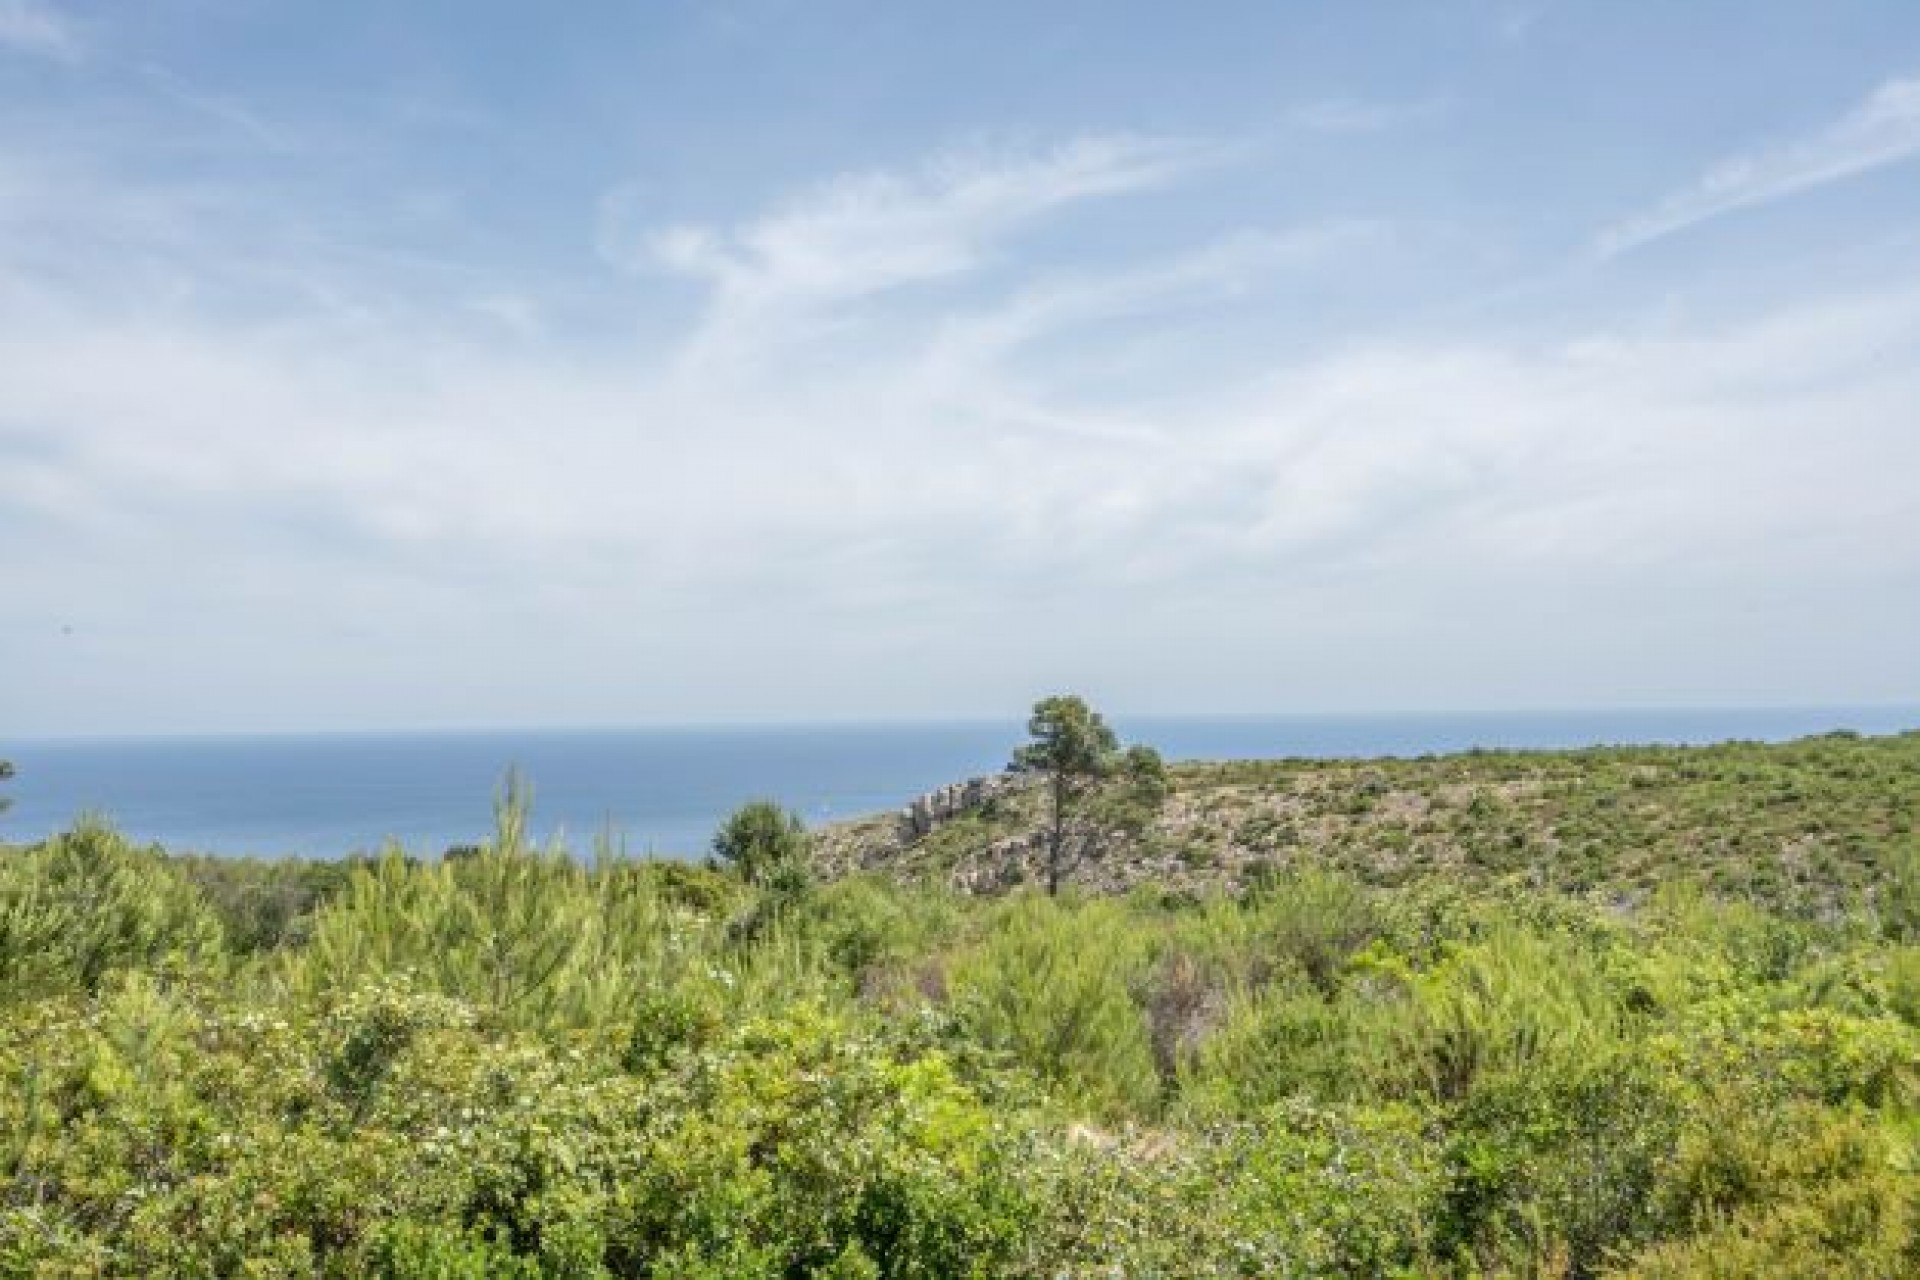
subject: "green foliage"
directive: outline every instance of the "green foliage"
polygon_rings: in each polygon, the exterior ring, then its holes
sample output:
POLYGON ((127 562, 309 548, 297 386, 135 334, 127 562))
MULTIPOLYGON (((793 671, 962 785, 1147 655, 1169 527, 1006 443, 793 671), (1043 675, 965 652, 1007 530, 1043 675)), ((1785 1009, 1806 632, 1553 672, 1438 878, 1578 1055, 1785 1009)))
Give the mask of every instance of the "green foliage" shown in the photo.
POLYGON ((1589 953, 1560 939, 1510 927, 1461 947, 1433 967, 1411 977, 1409 1015, 1398 1030, 1395 1058, 1410 1075, 1406 1083, 1443 1103, 1467 1099, 1485 1074, 1549 1069, 1588 1060, 1620 1038, 1627 1015, 1601 964, 1589 953))
POLYGON ((1064 908, 1051 899, 1024 897, 1011 904, 978 948, 958 962, 953 978, 954 999, 980 1042, 1005 1051, 1068 1099, 1102 1114, 1122 1114, 1150 1107, 1159 1091, 1147 1021, 1131 992, 1144 975, 1146 955, 1120 904, 1099 901, 1064 908))
POLYGON ((1506 1268, 1523 1272, 1551 1261, 1578 1275, 1596 1274, 1616 1251, 1657 1235, 1666 1225, 1655 1203, 1683 1118, 1679 1084, 1655 1065, 1615 1045, 1590 1060, 1563 1059, 1519 1070, 1504 1070, 1477 1080, 1471 1093, 1447 1113, 1450 1138, 1445 1158, 1450 1183, 1437 1228, 1442 1252, 1472 1258, 1490 1272, 1506 1268))
POLYGON ((611 1028, 640 1006, 642 996, 700 983, 713 965, 706 955, 724 923, 680 904, 667 877, 641 866, 611 865, 595 873, 561 854, 489 849, 475 856, 423 867, 392 854, 354 872, 347 888, 316 914, 307 946, 288 954, 284 972, 289 987, 305 999, 324 1004, 331 994, 383 977, 404 975, 425 988, 472 1004, 498 1022, 525 1027, 611 1028))
POLYGON ((1046 891, 1057 895, 1069 875, 1086 859, 1100 855, 1117 834, 1137 834, 1159 812, 1171 787, 1160 755, 1150 747, 1137 745, 1121 750, 1117 737, 1101 716, 1076 695, 1057 695, 1037 701, 1028 723, 1029 742, 1016 749, 1009 765, 1013 771, 1038 774, 1044 781, 1047 809, 1043 830, 1046 852, 1046 891))
POLYGON ((229 949, 242 956, 265 954, 303 941, 315 910, 347 885, 351 870, 342 863, 289 859, 270 861, 201 855, 169 858, 169 865, 198 891, 220 922, 229 949))
POLYGON ((86 821, 67 833, 0 859, 0 997, 17 999, 96 990, 111 973, 125 969, 157 969, 214 962, 223 952, 220 923, 193 888, 174 872, 156 851, 136 849, 103 822, 86 821))
POLYGON ((1881 924, 1888 937, 1896 941, 1912 943, 1920 942, 1920 837, 1909 835, 1893 847, 1888 856, 1888 870, 1880 912, 1881 924))
POLYGON ((565 859, 528 853, 487 851, 477 856, 419 868, 394 853, 355 873, 345 891, 316 918, 309 946, 295 956, 289 972, 296 990, 318 998, 388 974, 415 974, 437 991, 477 1003, 511 1020, 516 1013, 565 1021, 587 997, 580 961, 590 948, 599 919, 580 868, 565 859))
POLYGON ((744 804, 725 820, 711 841, 714 854, 723 863, 733 868, 745 881, 755 884, 784 883, 790 889, 806 868, 807 841, 804 824, 797 815, 766 799, 744 804))
POLYGON ((1261 964, 1276 970, 1296 965, 1320 991, 1330 995, 1338 988, 1341 971, 1349 959, 1380 932, 1372 899, 1357 881, 1342 875, 1307 869, 1270 878, 1248 898, 1246 913, 1251 948, 1261 964))
POLYGON ((1416 1113, 1400 1108, 1368 1108, 1334 1112, 1298 1101, 1264 1110, 1246 1122, 1190 1132, 1073 1129, 1066 1143, 1040 1144, 1027 1157, 1027 1177, 1043 1191, 1044 1216, 1030 1238, 1023 1275, 1121 1275, 1130 1277, 1411 1275, 1427 1273, 1429 1228, 1444 1182, 1437 1155, 1416 1113))
MULTIPOLYGON (((1269 824, 1243 807, 1219 819, 1268 851, 1237 897, 1181 875, 1199 866, 1145 835, 1131 848, 1163 877, 1122 896, 968 895, 868 874, 813 882, 787 854, 732 859, 744 874, 534 848, 524 786, 510 779, 487 846, 430 864, 395 851, 351 865, 187 860, 132 846, 99 823, 0 857, 0 1275, 90 1276, 1058 1277, 1063 1276, 1906 1276, 1920 1273, 1920 947, 1911 928, 1912 829, 1897 827, 1905 739, 1721 750, 1453 757, 1416 764, 1442 783, 1413 797, 1411 761, 1370 764, 1269 824), (1668 851, 1685 836, 1708 875, 1669 876, 1668 851), (1812 823, 1844 834, 1830 861, 1813 857, 1812 823), (1419 869, 1442 835, 1470 847, 1419 869), (1792 858, 1765 839, 1795 828, 1792 858)), ((1322 765, 1226 766, 1231 776, 1322 786, 1322 765)), ((1187 808, 1182 849, 1207 851, 1206 814, 1187 808)), ((968 830, 985 836, 1035 806, 1031 794, 968 830)), ((1111 798, 1089 791, 1083 821, 1111 798)))
POLYGON ((803 1009, 784 1019, 749 1023, 718 1053, 698 1059, 653 1103, 657 1116, 644 1169, 630 1197, 625 1233, 652 1243, 678 1264, 730 1265, 742 1268, 725 1274, 877 1274, 893 1276, 998 1275, 1031 1213, 996 1121, 938 1053, 902 1053, 831 1018, 803 1009))
POLYGON ((1394 1039, 1408 1016, 1400 1001, 1358 996, 1332 1000, 1305 982, 1295 981, 1239 992, 1225 1011, 1216 1030, 1201 1039, 1181 1068, 1181 1097, 1184 1107, 1195 1116, 1227 1117, 1248 1115, 1288 1098, 1303 1097, 1325 1102, 1389 1095, 1379 1084, 1402 1066, 1391 1057, 1394 1039))
POLYGON ((1014 751, 1012 767, 1074 782, 1099 776, 1110 770, 1119 748, 1118 739, 1104 718, 1077 695, 1055 695, 1037 701, 1027 724, 1031 741, 1014 751))
MULTIPOLYGON (((1627 747, 1566 751, 1483 751, 1416 759, 1186 762, 1167 769, 1170 794, 1155 816, 1119 845, 1180 858, 1173 872, 1155 855, 1106 865, 1078 880, 1123 888, 1134 879, 1177 879, 1187 888, 1242 886, 1295 862, 1343 870, 1372 885, 1409 887, 1441 876, 1481 891, 1512 884, 1577 893, 1606 890, 1631 903, 1681 881, 1720 897, 1748 899, 1792 918, 1828 919, 1866 907, 1895 915, 1920 811, 1920 731, 1880 738, 1829 736, 1782 744, 1732 743, 1709 747, 1627 747)), ((1013 804, 975 833, 971 849, 946 849, 949 865, 1010 836, 1045 837, 1046 805, 1013 804)))
POLYGON ((1661 1207, 1678 1230, 1676 1237, 1643 1250, 1620 1273, 1645 1280, 1732 1280, 1736 1277, 1861 1277, 1867 1280, 1894 1280, 1920 1273, 1920 1195, 1916 1195, 1911 1136, 1902 1148, 1881 1129, 1856 1114, 1840 1114, 1804 1104, 1781 1108, 1752 1108, 1745 1099, 1723 1098, 1707 1107, 1700 1123, 1690 1126, 1677 1143, 1673 1169, 1660 1187, 1661 1207))

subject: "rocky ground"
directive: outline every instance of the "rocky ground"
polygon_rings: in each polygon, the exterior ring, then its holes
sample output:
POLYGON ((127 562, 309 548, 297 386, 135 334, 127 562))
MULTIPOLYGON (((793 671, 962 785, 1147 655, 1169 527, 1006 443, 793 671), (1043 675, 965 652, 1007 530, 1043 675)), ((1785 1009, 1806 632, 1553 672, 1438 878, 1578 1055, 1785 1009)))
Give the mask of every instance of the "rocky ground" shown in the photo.
MULTIPOLYGON (((1070 883, 1092 892, 1120 892, 1145 884, 1176 891, 1235 890, 1293 864, 1338 867, 1376 884, 1437 875, 1472 879, 1505 878, 1577 891, 1604 889, 1630 901, 1677 877, 1817 914, 1872 888, 1890 842, 1911 841, 1920 822, 1920 732, 1882 738, 1834 735, 1783 744, 1732 744, 1694 748, 1612 748, 1573 752, 1478 752, 1413 759, 1189 763, 1172 766, 1173 791, 1153 822, 1136 837, 1110 839, 1071 874, 1070 883)), ((1002 892, 1043 878, 1042 793, 1029 779, 1000 774, 915 798, 903 810, 828 827, 817 834, 815 857, 824 875, 874 872, 906 880, 943 882, 972 893, 1002 892)))

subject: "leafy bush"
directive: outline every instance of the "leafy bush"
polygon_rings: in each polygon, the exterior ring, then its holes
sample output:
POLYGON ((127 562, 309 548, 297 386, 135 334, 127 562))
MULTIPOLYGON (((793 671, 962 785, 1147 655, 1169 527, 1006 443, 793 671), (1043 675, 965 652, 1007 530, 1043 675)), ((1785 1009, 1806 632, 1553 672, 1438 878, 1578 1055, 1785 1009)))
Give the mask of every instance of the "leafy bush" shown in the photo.
POLYGON ((973 1033, 986 1045, 1003 1050, 1070 1100, 1098 1114, 1115 1114, 1150 1108, 1159 1091, 1147 1022, 1132 992, 1145 973, 1146 953, 1130 928, 1124 907, 1107 900, 1063 907, 1053 900, 1028 895, 1011 903, 976 950, 955 963, 953 995, 973 1033))
MULTIPOLYGON (((868 875, 827 881, 568 855, 528 845, 524 789, 509 788, 489 845, 428 865, 395 850, 358 864, 209 863, 136 848, 96 823, 0 860, 0 1275, 844 1277, 1920 1275, 1920 955, 1908 909, 1917 736, 1756 747, 1461 756, 1357 766, 1299 762, 1175 768, 1188 828, 1137 848, 1168 876, 1118 898, 973 897, 868 875), (1285 822, 1285 855, 1229 897, 1234 859, 1208 833, 1261 832, 1285 822), (1191 807, 1208 777, 1241 786, 1226 817, 1191 807), (1220 854, 1218 869, 1180 863, 1176 847, 1220 854)), ((966 818, 935 833, 1011 834, 1036 801, 1016 794, 993 819, 966 818)))
POLYGON ((195 890, 172 870, 157 851, 136 849, 104 823, 89 821, 42 844, 0 858, 0 993, 12 999, 97 990, 110 974, 119 970, 151 970, 213 963, 224 953, 220 923, 195 890))
POLYGON ((804 825, 799 817, 772 801, 760 800, 744 804, 725 820, 712 839, 713 855, 750 883, 766 883, 782 876, 791 876, 805 865, 807 841, 804 825))

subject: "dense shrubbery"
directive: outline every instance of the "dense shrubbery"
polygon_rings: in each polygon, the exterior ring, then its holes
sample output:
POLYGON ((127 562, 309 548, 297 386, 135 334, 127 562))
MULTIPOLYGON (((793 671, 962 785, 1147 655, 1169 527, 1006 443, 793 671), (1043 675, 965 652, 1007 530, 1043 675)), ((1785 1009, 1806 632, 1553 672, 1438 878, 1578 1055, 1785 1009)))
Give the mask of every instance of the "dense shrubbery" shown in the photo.
POLYGON ((1319 870, 1276 870, 1240 894, 974 899, 867 878, 743 877, 684 865, 575 860, 530 848, 511 804, 492 847, 427 866, 393 854, 351 866, 209 863, 136 848, 99 824, 0 857, 0 1274, 789 1277, 1408 1275, 1897 1276, 1920 1274, 1920 965, 1913 843, 1888 834, 1886 883, 1817 918, 1693 888, 1659 891, 1628 907, 1603 874, 1594 894, 1424 876, 1386 887, 1319 870))

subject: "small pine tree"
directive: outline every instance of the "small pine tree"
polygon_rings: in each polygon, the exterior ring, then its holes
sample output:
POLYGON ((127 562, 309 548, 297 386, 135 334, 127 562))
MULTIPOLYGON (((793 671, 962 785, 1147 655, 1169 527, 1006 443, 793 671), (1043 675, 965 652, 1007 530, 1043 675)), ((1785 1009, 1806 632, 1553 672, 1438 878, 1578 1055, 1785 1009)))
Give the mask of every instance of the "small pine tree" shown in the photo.
POLYGON ((1048 808, 1046 835, 1048 894, 1056 896, 1066 876, 1116 834, 1137 832, 1151 820, 1165 798, 1168 786, 1164 764, 1154 748, 1138 745, 1123 749, 1102 716, 1077 695, 1057 695, 1037 701, 1027 727, 1031 740, 1014 752, 1011 770, 1040 774, 1046 781, 1048 808))

